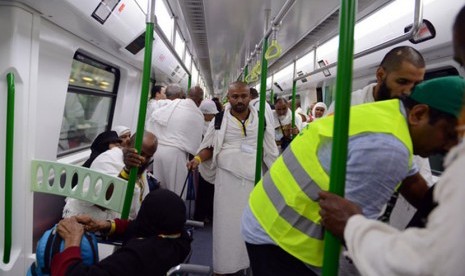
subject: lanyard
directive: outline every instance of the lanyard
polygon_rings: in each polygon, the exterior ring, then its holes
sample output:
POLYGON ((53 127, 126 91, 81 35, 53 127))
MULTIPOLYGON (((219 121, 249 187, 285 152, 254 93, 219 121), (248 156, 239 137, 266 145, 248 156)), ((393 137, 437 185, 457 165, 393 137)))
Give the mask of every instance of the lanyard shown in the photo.
POLYGON ((246 119, 242 120, 239 119, 233 115, 233 116, 237 121, 241 123, 244 136, 247 136, 246 127, 247 126, 250 113, 250 111, 247 115, 246 119))

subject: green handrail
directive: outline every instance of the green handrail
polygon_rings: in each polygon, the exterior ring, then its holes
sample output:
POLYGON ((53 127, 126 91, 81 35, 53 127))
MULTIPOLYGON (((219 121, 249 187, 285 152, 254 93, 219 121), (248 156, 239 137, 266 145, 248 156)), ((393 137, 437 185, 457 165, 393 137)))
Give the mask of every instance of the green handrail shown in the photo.
MULTIPOLYGON (((271 89, 270 94, 270 102, 273 106, 274 102, 274 91, 275 90, 271 89)), ((273 82, 272 85, 273 87, 273 82)))
MULTIPOLYGON (((292 112, 291 116, 292 116, 291 122, 292 124, 292 128, 296 127, 295 126, 295 116, 296 104, 295 100, 296 96, 296 92, 297 82, 295 81, 293 81, 292 92, 292 99, 291 104, 292 112)), ((292 130, 291 132, 291 137, 292 135, 292 130)))
POLYGON ((13 189, 12 185, 13 175, 13 156, 14 134, 14 122, 15 88, 15 78, 13 73, 7 73, 7 84, 8 88, 7 101, 6 133, 6 141, 5 174, 5 200, 4 211, 5 209, 4 218, 4 246, 3 263, 8 264, 10 260, 11 247, 12 243, 12 203, 13 189))
POLYGON ((268 44, 268 38, 264 38, 263 45, 262 53, 261 72, 260 96, 259 99, 259 119, 257 141, 257 153, 256 157, 255 180, 255 185, 259 182, 261 178, 261 170, 263 150, 263 144, 265 121, 265 112, 266 90, 267 66, 267 61, 265 57, 265 54, 267 50, 268 44))
MULTIPOLYGON (((341 0, 339 27, 340 31, 338 58, 339 63, 337 69, 335 108, 333 136, 334 137, 332 149, 330 184, 329 191, 342 196, 344 195, 347 156, 348 134, 350 115, 350 102, 352 82, 352 74, 354 43, 354 30, 356 7, 356 0, 341 0)), ((333 235, 327 231, 325 233, 325 243, 323 267, 323 276, 332 276, 338 274, 338 265, 340 250, 340 241, 333 235)))
POLYGON ((245 82, 248 75, 248 63, 245 67, 243 77, 243 81, 245 82))
POLYGON ((187 90, 188 92, 191 88, 191 83, 192 77, 190 74, 188 80, 188 85, 187 90))
MULTIPOLYGON (((154 4, 155 0, 149 0, 148 3, 147 17, 145 39, 144 66, 143 70, 142 87, 140 102, 138 122, 136 131, 137 135, 135 141, 135 148, 139 154, 142 148, 142 144, 144 133, 144 127, 146 114, 148 94, 149 90, 152 59, 153 36, 154 26, 154 4)), ((134 167, 130 170, 130 174, 128 182, 128 188, 126 194, 121 218, 126 219, 128 218, 136 181, 138 169, 134 167)))

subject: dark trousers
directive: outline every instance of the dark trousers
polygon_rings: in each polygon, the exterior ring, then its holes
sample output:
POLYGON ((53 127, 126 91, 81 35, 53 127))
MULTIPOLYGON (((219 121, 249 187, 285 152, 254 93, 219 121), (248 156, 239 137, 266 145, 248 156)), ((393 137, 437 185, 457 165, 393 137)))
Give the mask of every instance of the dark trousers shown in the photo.
POLYGON ((213 216, 213 205, 214 189, 214 185, 208 182, 199 174, 199 180, 197 192, 196 197, 195 205, 194 220, 204 221, 206 219, 212 220, 213 216))
POLYGON ((281 276, 285 275, 288 276, 292 275, 305 276, 318 276, 301 261, 275 245, 268 244, 262 245, 258 245, 246 243, 247 250, 253 275, 256 276, 281 276))

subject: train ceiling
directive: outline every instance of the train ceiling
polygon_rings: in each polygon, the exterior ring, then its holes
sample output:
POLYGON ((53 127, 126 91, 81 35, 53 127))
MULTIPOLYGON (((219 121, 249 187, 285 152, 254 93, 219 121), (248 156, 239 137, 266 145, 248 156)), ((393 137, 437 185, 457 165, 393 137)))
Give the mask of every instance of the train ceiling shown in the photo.
MULTIPOLYGON (((178 0, 176 5, 172 5, 175 14, 184 20, 192 39, 192 44, 198 57, 201 71, 205 75, 206 85, 216 94, 225 94, 228 83, 236 79, 245 63, 247 55, 254 50, 255 45, 262 39, 267 15, 269 12, 269 20, 273 19, 285 3, 285 0, 265 0, 261 1, 239 0, 178 0)), ((276 72, 294 60, 303 56, 316 44, 324 42, 337 32, 338 24, 338 9, 340 4, 340 0, 297 0, 283 20, 278 36, 278 40, 282 47, 284 54, 282 58, 271 63, 270 72, 276 72)), ((386 4, 390 0, 358 0, 358 19, 386 4)))

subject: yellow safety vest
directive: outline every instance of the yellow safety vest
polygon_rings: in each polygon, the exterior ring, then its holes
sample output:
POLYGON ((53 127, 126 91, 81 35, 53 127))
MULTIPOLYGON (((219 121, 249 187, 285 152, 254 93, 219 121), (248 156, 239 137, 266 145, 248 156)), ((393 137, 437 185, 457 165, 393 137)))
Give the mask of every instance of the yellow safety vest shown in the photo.
MULTIPOLYGON (((277 245, 290 254, 308 264, 318 267, 322 266, 324 244, 323 239, 324 230, 320 222, 318 199, 318 192, 322 190, 327 191, 329 187, 329 177, 320 163, 317 155, 320 143, 324 140, 332 139, 334 116, 329 116, 311 123, 294 139, 289 148, 277 159, 268 172, 257 185, 250 196, 249 205, 258 222, 277 245)), ((351 108, 349 127, 349 136, 353 136, 363 133, 384 133, 393 135, 403 143, 410 153, 409 166, 411 166, 412 158, 412 144, 406 119, 400 110, 400 100, 390 100, 356 106, 351 108)))

